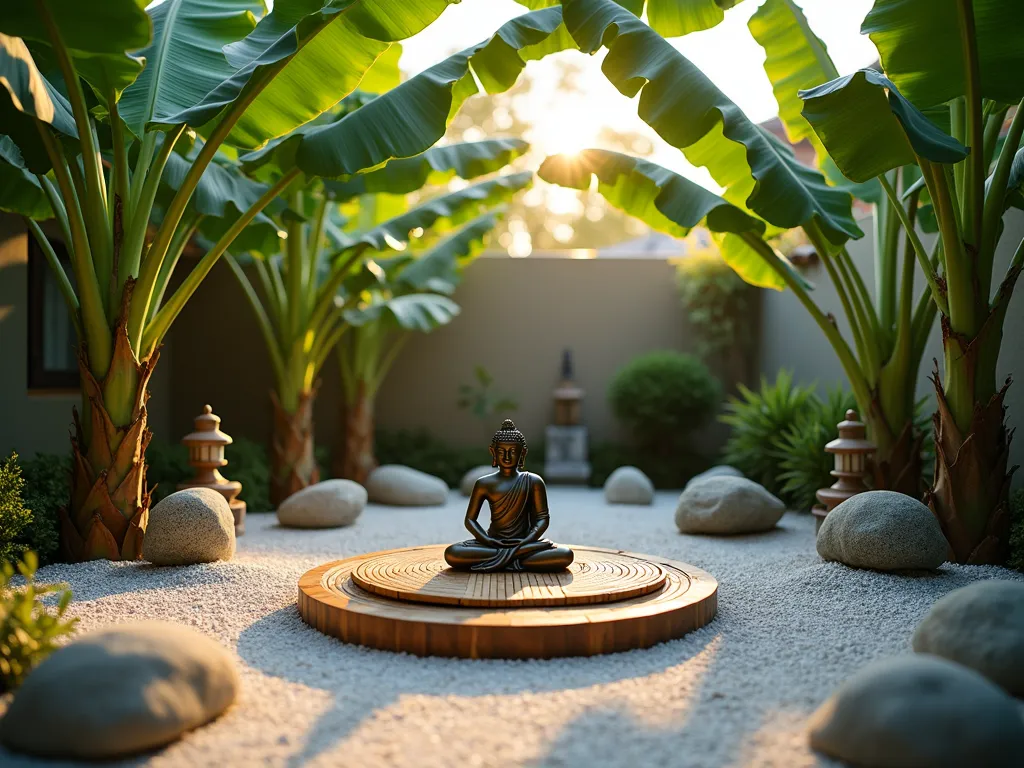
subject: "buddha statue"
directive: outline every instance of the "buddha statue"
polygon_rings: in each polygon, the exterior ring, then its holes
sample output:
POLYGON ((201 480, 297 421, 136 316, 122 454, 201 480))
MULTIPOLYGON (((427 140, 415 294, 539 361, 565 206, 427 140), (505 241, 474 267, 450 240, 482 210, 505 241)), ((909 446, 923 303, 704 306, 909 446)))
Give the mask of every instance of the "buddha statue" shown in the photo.
POLYGON ((545 484, 540 476, 523 470, 528 449, 523 435, 511 420, 506 419, 493 437, 489 449, 496 472, 483 476, 476 481, 469 501, 464 525, 473 534, 473 539, 450 545, 445 551, 444 558, 453 569, 486 572, 509 570, 540 572, 557 572, 566 569, 574 560, 573 550, 541 538, 550 523, 545 484), (485 500, 489 503, 491 516, 489 528, 485 530, 477 520, 485 500))

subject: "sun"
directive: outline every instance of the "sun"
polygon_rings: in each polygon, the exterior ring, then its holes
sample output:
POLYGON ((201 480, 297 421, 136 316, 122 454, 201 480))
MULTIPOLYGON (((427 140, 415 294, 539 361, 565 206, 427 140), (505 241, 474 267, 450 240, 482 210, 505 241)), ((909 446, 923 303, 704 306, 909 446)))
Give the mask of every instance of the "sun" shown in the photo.
POLYGON ((528 139, 536 151, 546 156, 558 154, 576 154, 582 150, 598 146, 598 141, 603 122, 597 115, 589 114, 586 108, 579 108, 574 99, 566 103, 541 111, 535 115, 528 139))

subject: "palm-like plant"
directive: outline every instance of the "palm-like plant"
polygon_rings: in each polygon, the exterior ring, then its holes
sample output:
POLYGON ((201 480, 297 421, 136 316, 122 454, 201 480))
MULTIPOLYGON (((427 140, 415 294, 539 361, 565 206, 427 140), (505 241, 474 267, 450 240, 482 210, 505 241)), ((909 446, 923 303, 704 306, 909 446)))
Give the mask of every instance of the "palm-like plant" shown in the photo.
POLYGON ((520 48, 545 42, 560 23, 560 9, 539 10, 506 24, 495 37, 440 64, 417 86, 398 86, 388 111, 368 105, 334 124, 314 127, 274 146, 280 172, 253 200, 210 184, 209 193, 232 201, 219 206, 230 219, 220 236, 169 297, 163 297, 171 273, 201 214, 196 196, 223 148, 255 149, 308 123, 355 89, 394 42, 419 32, 455 0, 396 3, 379 0, 280 0, 258 22, 252 13, 263 5, 245 0, 167 0, 146 10, 144 0, 114 0, 89 6, 64 0, 5 3, 0 18, 0 204, 25 216, 57 278, 78 332, 83 399, 73 444, 74 466, 71 501, 62 521, 63 549, 69 559, 138 558, 148 517, 149 497, 145 477, 148 383, 168 329, 211 268, 267 205, 305 176, 346 176, 425 151, 442 136, 450 111, 480 87, 495 88, 521 70, 525 59, 545 51, 519 53, 520 48), (195 133, 203 137, 159 217, 152 214, 170 160, 195 133), (53 217, 69 249, 74 288, 36 221, 53 217))
MULTIPOLYGON (((426 333, 449 323, 461 310, 450 297, 460 281, 462 272, 482 250, 485 239, 498 222, 503 210, 496 208, 479 215, 424 252, 376 260, 374 268, 352 278, 345 287, 345 293, 359 301, 345 313, 352 327, 347 342, 338 346, 338 359, 342 378, 344 410, 341 426, 343 435, 335 462, 337 475, 363 483, 377 464, 374 448, 374 403, 376 395, 411 331, 426 333)), ((520 174, 525 183, 531 174, 520 174)))

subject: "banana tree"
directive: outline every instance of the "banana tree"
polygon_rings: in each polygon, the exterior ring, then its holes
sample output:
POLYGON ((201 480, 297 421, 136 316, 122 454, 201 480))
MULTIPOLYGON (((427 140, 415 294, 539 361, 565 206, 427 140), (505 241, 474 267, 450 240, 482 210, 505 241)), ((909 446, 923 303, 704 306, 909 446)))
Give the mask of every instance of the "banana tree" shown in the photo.
POLYGON ((411 331, 426 333, 449 323, 461 310, 449 296, 461 280, 462 271, 480 254, 487 236, 496 226, 504 210, 499 208, 476 217, 423 253, 402 255, 375 261, 377 269, 368 269, 351 279, 345 287, 345 293, 359 302, 344 315, 352 327, 346 342, 338 345, 337 352, 343 386, 342 438, 334 462, 337 476, 363 483, 377 464, 374 450, 375 398, 411 331))
POLYGON ((1008 501, 1010 478, 1004 399, 1009 381, 1000 386, 995 377, 1006 311, 1024 261, 1024 241, 1017 244, 1007 270, 993 290, 995 252, 1003 232, 1003 216, 1009 207, 1019 206, 1024 173, 1024 150, 1020 148, 1024 125, 1024 50, 1017 44, 1024 25, 1022 4, 961 0, 930 3, 876 0, 861 29, 876 44, 884 72, 860 71, 802 92, 804 117, 844 175, 857 183, 877 179, 902 223, 927 280, 928 290, 939 312, 944 350, 943 377, 933 376, 937 399, 934 423, 936 454, 934 483, 928 497, 958 563, 1001 563, 1008 555, 1010 520, 1008 501), (932 206, 939 233, 937 249, 930 253, 917 237, 890 178, 894 168, 916 165, 932 206), (1004 138, 1001 132, 1013 104, 1017 106, 1004 138))
MULTIPOLYGON (((271 502, 276 504, 320 478, 314 454, 313 405, 321 368, 349 326, 350 302, 335 295, 345 279, 360 272, 367 254, 391 248, 403 249, 416 232, 422 237, 432 229, 442 229, 475 216, 482 207, 502 202, 530 183, 532 174, 524 173, 496 177, 431 200, 361 232, 346 231, 340 207, 328 184, 315 181, 289 194, 289 205, 276 217, 287 234, 277 255, 252 251, 247 259, 224 256, 251 306, 264 339, 274 373, 275 389, 270 393, 274 412, 271 458, 271 502), (259 292, 239 262, 251 262, 259 292)), ((475 167, 496 170, 524 148, 517 142, 492 141, 444 148, 450 157, 480 156, 486 143, 491 163, 479 162, 475 167)))
POLYGON ((264 4, 247 0, 169 0, 146 9, 144 0, 114 0, 89 6, 65 0, 38 0, 33 3, 6 3, 0 13, 0 185, 4 207, 24 216, 54 272, 78 331, 83 410, 72 442, 74 465, 70 503, 62 518, 62 547, 69 560, 139 558, 149 509, 145 464, 148 382, 169 328, 211 268, 266 206, 303 176, 346 176, 424 151, 441 137, 447 117, 469 95, 515 79, 527 60, 559 44, 560 8, 544 9, 507 22, 494 37, 433 68, 429 83, 393 89, 404 118, 398 131, 394 115, 368 105, 334 124, 312 129, 286 143, 296 153, 260 196, 239 213, 168 298, 163 297, 176 250, 186 242, 194 223, 188 215, 193 196, 221 148, 255 149, 308 123, 354 90, 395 42, 420 32, 455 0, 426 0, 411 5, 381 0, 281 0, 257 21, 264 4), (195 133, 205 139, 157 221, 151 216, 163 173, 180 140, 195 133), (70 253, 74 287, 36 221, 53 217, 70 253))

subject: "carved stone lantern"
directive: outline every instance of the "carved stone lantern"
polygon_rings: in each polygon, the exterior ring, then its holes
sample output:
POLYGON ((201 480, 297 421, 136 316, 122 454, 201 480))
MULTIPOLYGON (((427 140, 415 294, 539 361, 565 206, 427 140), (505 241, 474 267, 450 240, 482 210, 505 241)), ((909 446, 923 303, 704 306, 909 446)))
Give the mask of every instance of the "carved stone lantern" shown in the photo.
POLYGON ((565 350, 562 361, 561 380, 554 392, 555 410, 554 424, 560 426, 575 426, 581 423, 581 402, 585 392, 575 384, 573 373, 572 358, 569 350, 565 350))
POLYGON ((876 444, 866 439, 866 429, 855 410, 847 410, 844 420, 837 425, 839 437, 827 444, 824 450, 834 455, 835 468, 829 473, 838 480, 830 487, 817 491, 816 496, 822 505, 816 506, 811 510, 816 519, 816 531, 830 511, 847 499, 869 489, 865 481, 868 471, 868 459, 876 450, 876 444))
POLYGON ((585 392, 575 384, 571 352, 565 349, 562 360, 560 381, 554 392, 554 422, 546 427, 544 475, 548 480, 578 483, 587 483, 591 470, 588 460, 588 432, 581 422, 581 402, 585 392))
POLYGON ((226 466, 228 462, 225 458, 225 446, 232 444, 232 438, 218 429, 221 419, 213 413, 210 405, 205 405, 202 414, 195 418, 195 431, 185 436, 181 441, 189 450, 189 462, 195 471, 195 476, 189 481, 178 485, 178 490, 201 487, 213 489, 225 497, 232 511, 236 535, 243 535, 246 503, 236 498, 242 490, 241 483, 227 480, 219 473, 219 468, 226 466))

